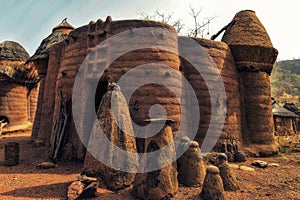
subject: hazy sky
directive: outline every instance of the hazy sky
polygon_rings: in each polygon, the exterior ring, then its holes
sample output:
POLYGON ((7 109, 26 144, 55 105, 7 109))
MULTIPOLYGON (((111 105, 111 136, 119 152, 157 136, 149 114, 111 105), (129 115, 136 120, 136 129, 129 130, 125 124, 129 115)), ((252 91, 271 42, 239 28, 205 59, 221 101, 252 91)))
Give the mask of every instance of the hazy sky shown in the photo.
POLYGON ((72 1, 28 0, 24 1, 10 0, 0 0, 0 11, 1 15, 0 22, 0 42, 7 40, 13 40, 22 44, 31 55, 35 52, 41 41, 50 34, 53 27, 67 17, 69 22, 76 27, 88 24, 91 20, 95 21, 100 18, 105 20, 106 16, 111 15, 113 20, 122 19, 139 18, 139 12, 145 12, 152 14, 156 10, 166 13, 173 13, 173 19, 182 19, 182 21, 187 27, 192 27, 193 20, 189 13, 189 4, 197 10, 202 7, 201 17, 218 16, 212 22, 210 26, 210 32, 215 33, 231 21, 237 11, 248 9, 254 10, 268 32, 275 48, 279 50, 279 59, 287 59, 300 58, 300 53, 299 49, 300 45, 300 28, 299 24, 300 14, 299 10, 300 6, 300 1, 294 0, 279 1, 269 0, 168 0, 101 0, 76 0, 72 1))

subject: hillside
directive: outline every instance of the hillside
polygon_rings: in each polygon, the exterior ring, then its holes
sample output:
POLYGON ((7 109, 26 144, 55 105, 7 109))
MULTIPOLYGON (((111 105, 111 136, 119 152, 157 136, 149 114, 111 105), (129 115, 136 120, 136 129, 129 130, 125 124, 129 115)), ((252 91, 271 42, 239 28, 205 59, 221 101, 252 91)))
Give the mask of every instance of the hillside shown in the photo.
POLYGON ((300 59, 295 59, 293 60, 288 60, 276 62, 271 77, 271 89, 272 95, 275 99, 281 103, 290 102, 295 103, 299 108, 300 106, 300 59))

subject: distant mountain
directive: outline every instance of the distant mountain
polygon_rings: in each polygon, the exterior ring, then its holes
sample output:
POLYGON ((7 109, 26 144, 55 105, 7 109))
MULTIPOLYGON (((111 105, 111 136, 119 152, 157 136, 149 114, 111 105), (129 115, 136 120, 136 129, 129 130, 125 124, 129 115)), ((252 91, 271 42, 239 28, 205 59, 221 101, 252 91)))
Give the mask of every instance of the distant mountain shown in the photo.
POLYGON ((280 61, 275 63, 273 71, 271 75, 271 89, 272 97, 274 97, 278 102, 284 104, 282 103, 290 102, 295 103, 299 108, 300 106, 300 59, 295 59, 293 60, 288 60, 280 61))

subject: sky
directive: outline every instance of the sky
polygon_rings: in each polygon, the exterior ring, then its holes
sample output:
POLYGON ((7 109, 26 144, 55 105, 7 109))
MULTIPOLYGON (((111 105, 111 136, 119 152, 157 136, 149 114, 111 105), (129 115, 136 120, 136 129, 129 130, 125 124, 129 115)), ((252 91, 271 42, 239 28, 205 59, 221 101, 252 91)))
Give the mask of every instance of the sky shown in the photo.
POLYGON ((279 50, 278 60, 295 59, 300 58, 300 36, 300 27, 299 23, 300 15, 300 1, 294 0, 277 1, 271 0, 150 0, 73 0, 55 0, 28 0, 24 1, 14 0, 0 0, 0 11, 1 15, 0 22, 0 42, 7 40, 18 41, 32 56, 43 39, 47 37, 51 32, 52 28, 59 24, 65 17, 75 27, 79 27, 87 24, 91 21, 97 21, 97 19, 101 19, 105 20, 108 15, 112 16, 112 20, 129 19, 137 19, 141 18, 139 13, 144 12, 151 15, 157 10, 162 13, 173 13, 173 19, 181 19, 185 27, 181 34, 187 34, 187 27, 193 27, 193 19, 190 15, 190 6, 197 10, 203 9, 199 16, 200 21, 205 17, 217 16, 211 22, 209 29, 212 34, 216 33, 223 27, 229 23, 237 12, 248 9, 255 11, 257 16, 265 27, 269 34, 274 47, 279 50))

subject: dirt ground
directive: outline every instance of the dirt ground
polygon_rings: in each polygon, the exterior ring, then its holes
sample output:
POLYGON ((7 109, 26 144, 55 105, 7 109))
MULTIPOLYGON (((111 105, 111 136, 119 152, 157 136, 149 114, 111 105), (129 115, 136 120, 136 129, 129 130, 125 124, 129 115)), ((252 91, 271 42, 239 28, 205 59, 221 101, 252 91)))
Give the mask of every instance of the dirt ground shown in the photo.
MULTIPOLYGON (((59 163, 57 167, 52 169, 40 169, 36 168, 37 164, 47 160, 47 154, 45 154, 45 147, 33 147, 28 144, 30 137, 29 133, 24 133, 20 134, 3 135, 0 140, 0 200, 47 199, 65 199, 67 187, 72 181, 76 180, 81 170, 82 163, 74 161, 59 163), (9 167, 4 165, 4 144, 12 141, 20 143, 20 161, 19 165, 9 167)), ((226 192, 226 198, 229 200, 235 200, 239 199, 248 200, 257 199, 300 200, 300 153, 287 153, 285 152, 275 157, 265 158, 258 158, 270 163, 278 163, 280 167, 270 167, 262 169, 251 166, 251 162, 257 158, 250 158, 244 163, 237 164, 255 168, 255 172, 243 171, 239 169, 234 169, 234 173, 236 174, 241 190, 237 192, 226 192)), ((102 188, 98 189, 99 195, 96 200, 136 200, 130 195, 131 189, 126 189, 116 193, 110 191, 102 188)), ((178 193, 171 199, 178 200, 198 199, 201 188, 188 188, 180 186, 178 193)))

